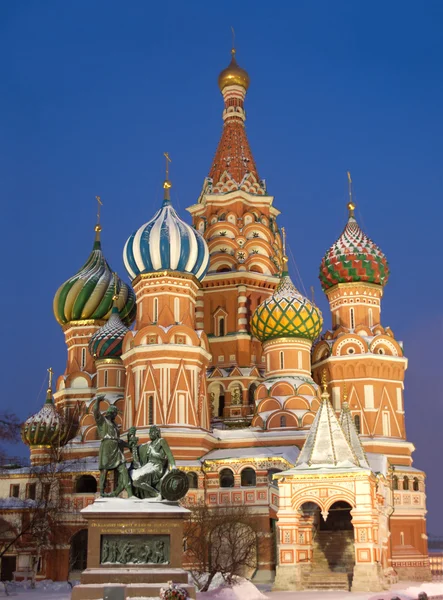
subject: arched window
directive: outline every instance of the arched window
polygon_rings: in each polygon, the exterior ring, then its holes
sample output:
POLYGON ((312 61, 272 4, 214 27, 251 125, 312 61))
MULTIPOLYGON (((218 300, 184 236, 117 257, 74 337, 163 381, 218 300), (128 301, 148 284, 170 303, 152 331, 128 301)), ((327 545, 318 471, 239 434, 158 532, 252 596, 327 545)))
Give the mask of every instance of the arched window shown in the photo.
POLYGON ((403 490, 409 490, 409 478, 406 476, 404 476, 403 479, 403 490))
POLYGON ((280 419, 280 427, 286 427, 286 418, 285 416, 281 416, 280 419))
POLYGON ((154 399, 152 395, 151 394, 148 398, 148 424, 151 425, 154 423, 154 399))
POLYGON ((417 477, 415 477, 413 481, 413 491, 419 491, 419 481, 417 477))
POLYGON ((82 475, 77 479, 75 487, 75 493, 81 494, 92 493, 97 493, 97 482, 95 478, 91 475, 82 475))
POLYGON ((404 545, 404 532, 400 532, 400 544, 403 545, 404 545))
POLYGON ((302 353, 299 349, 298 354, 298 369, 300 369, 300 371, 303 367, 302 353))
POLYGON ((219 485, 223 488, 234 487, 234 475, 231 469, 225 468, 220 471, 219 478, 219 485))
POLYGON ((121 387, 121 371, 118 371, 117 374, 117 386, 120 387, 121 387))
POLYGON ((225 319, 224 317, 220 317, 218 321, 218 334, 221 338, 222 337, 225 335, 225 319))
POLYGON ((255 486, 256 484, 256 474, 255 470, 249 467, 247 467, 241 471, 241 486, 245 487, 250 486, 255 486))
POLYGON ((269 469, 268 472, 268 479, 269 483, 273 485, 277 485, 277 481, 273 479, 273 475, 282 471, 279 469, 273 468, 275 469, 269 469))
POLYGON ((154 308, 153 320, 156 324, 158 320, 158 298, 154 298, 153 304, 154 308))
POLYGON ((361 432, 361 419, 360 415, 356 414, 354 417, 354 423, 358 434, 362 433, 361 432))
POLYGON ((104 373, 104 387, 107 387, 108 385, 108 370, 105 370, 104 373))
POLYGON ((253 383, 249 386, 248 393, 248 401, 249 405, 254 405, 255 401, 254 399, 255 391, 258 385, 257 383, 253 383))
POLYGON ((284 354, 281 350, 280 355, 280 369, 284 369, 284 354))
POLYGON ((81 353, 81 369, 84 369, 86 365, 86 348, 82 348, 81 353))
POLYGON ((399 488, 399 483, 398 478, 397 476, 393 476, 392 483, 393 490, 398 490, 399 488))
POLYGON ((188 480, 189 484, 189 489, 197 489, 198 487, 198 477, 196 473, 194 472, 188 472, 187 475, 188 480))
POLYGON ((350 308, 350 328, 352 329, 356 328, 355 327, 354 308, 350 308))

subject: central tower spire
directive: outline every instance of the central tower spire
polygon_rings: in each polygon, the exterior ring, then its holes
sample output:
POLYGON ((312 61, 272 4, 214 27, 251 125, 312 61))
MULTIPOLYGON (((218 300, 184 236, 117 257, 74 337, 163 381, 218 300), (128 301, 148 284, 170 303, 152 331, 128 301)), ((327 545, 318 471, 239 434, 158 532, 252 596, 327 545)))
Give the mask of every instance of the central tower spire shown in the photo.
POLYGON ((218 84, 224 100, 223 120, 224 124, 222 135, 209 174, 209 180, 212 185, 212 193, 223 193, 246 187, 250 192, 259 195, 265 195, 264 183, 260 181, 256 165, 248 141, 245 128, 245 122, 246 116, 244 108, 244 101, 250 81, 247 71, 239 66, 236 59, 236 51, 234 46, 231 51, 231 61, 228 67, 221 71, 218 80, 218 84))

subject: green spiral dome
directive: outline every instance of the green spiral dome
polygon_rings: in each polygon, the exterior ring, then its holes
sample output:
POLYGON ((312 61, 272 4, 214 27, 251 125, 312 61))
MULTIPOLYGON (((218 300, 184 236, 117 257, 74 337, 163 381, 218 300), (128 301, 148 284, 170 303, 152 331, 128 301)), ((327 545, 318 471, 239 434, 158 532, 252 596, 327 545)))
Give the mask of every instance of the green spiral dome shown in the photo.
MULTIPOLYGON (((59 324, 64 325, 72 321, 85 320, 106 320, 110 317, 113 304, 114 286, 113 273, 103 254, 99 237, 99 230, 97 234, 93 249, 87 261, 77 273, 60 286, 55 295, 53 303, 54 315, 59 324)), ((121 319, 128 327, 134 321, 136 313, 136 301, 134 292, 131 287, 117 277, 117 290, 118 296, 117 305, 121 319)))

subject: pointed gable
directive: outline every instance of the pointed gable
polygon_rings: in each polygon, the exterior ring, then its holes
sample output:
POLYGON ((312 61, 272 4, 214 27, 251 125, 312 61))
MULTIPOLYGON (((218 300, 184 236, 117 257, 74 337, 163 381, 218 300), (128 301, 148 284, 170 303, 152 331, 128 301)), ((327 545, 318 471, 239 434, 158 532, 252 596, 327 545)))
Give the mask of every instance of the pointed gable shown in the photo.
POLYGON ((358 460, 350 446, 338 421, 333 408, 329 400, 329 396, 323 394, 320 407, 313 422, 304 445, 299 456, 295 469, 318 468, 324 467, 333 468, 344 468, 348 467, 354 468, 359 466, 358 460))
POLYGON ((358 460, 360 467, 369 468, 369 466, 366 455, 359 436, 347 402, 343 402, 342 409, 340 416, 340 424, 346 438, 358 460))

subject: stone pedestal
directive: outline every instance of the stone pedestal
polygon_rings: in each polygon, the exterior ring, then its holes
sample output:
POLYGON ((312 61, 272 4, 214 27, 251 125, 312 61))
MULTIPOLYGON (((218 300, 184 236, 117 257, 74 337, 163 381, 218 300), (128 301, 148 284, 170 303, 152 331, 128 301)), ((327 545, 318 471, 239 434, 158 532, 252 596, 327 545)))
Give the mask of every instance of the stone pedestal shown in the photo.
POLYGON ((159 597, 161 587, 169 587, 167 582, 171 581, 186 589, 191 598, 195 598, 195 587, 188 584, 188 574, 182 567, 183 545, 183 524, 190 511, 174 503, 146 500, 117 498, 113 499, 101 498, 80 512, 88 522, 88 544, 87 567, 81 576, 80 585, 73 587, 71 600, 102 600, 106 591, 111 587, 120 588, 121 598, 148 597, 159 597))
POLYGON ((376 592, 383 591, 384 587, 383 582, 383 576, 381 567, 377 564, 356 564, 354 567, 352 585, 352 592, 376 592))

